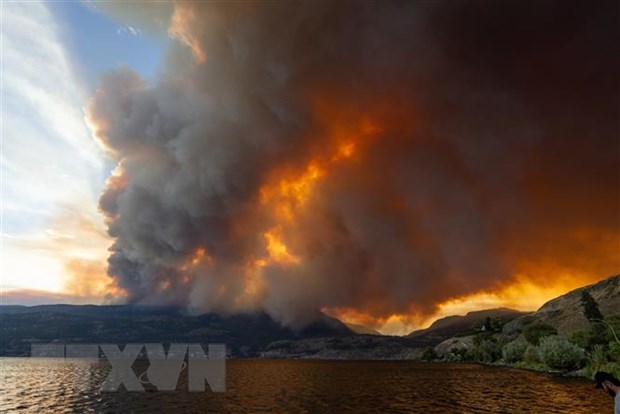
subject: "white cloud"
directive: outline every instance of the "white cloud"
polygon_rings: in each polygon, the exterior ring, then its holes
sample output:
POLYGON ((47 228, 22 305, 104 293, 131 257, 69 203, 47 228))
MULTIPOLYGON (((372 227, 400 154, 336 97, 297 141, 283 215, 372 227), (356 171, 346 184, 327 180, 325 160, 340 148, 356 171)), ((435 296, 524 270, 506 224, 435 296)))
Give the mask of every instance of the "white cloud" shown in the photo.
POLYGON ((127 34, 135 36, 142 36, 142 34, 141 30, 132 26, 128 25, 123 25, 125 26, 119 26, 117 29, 117 35, 127 34))
MULTIPOLYGON (((86 92, 75 75, 66 51, 60 40, 60 28, 44 2, 3 3, 2 36, 2 68, 3 84, 2 97, 3 147, 0 161, 3 175, 2 189, 3 241, 2 260, 0 270, 3 286, 56 290, 61 290, 64 282, 64 262, 71 253, 52 249, 33 248, 27 241, 51 244, 80 233, 80 229, 57 227, 71 222, 57 217, 72 214, 84 217, 96 227, 103 229, 103 224, 97 209, 97 199, 107 174, 105 162, 84 121, 83 107, 87 98, 86 92)), ((98 250, 89 255, 105 257, 105 249, 99 253, 106 240, 93 244, 98 250)), ((103 237, 97 232, 90 232, 88 237, 103 237)))

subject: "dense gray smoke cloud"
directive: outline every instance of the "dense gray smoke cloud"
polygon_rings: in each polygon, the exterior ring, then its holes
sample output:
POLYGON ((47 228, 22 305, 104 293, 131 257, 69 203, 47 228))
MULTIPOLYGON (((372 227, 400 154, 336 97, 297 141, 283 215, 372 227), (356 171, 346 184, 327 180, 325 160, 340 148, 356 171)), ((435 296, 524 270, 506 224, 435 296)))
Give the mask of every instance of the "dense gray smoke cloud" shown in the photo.
POLYGON ((619 271, 618 93, 617 2, 517 1, 365 2, 176 2, 169 12, 168 33, 179 41, 172 45, 156 83, 148 83, 127 67, 106 74, 87 111, 96 134, 120 165, 99 201, 114 239, 108 270, 133 301, 183 304, 200 310, 235 311, 261 308, 285 323, 302 323, 316 309, 355 309, 381 318, 393 314, 430 315, 442 301, 484 290, 498 289, 523 275, 535 282, 547 283, 558 275, 585 280, 619 271))

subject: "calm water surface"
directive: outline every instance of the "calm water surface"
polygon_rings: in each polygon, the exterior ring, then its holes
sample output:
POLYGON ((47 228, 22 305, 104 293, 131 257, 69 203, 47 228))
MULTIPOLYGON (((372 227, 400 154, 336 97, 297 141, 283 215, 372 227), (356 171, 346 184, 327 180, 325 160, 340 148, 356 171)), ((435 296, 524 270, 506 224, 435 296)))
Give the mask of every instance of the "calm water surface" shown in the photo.
MULTIPOLYGON (((149 390, 142 392, 103 392, 97 391, 110 369, 106 361, 93 364, 69 362, 62 360, 37 360, 29 358, 1 358, 0 411, 27 413, 147 413, 160 412, 203 413, 557 413, 613 413, 613 400, 594 388, 592 383, 581 379, 569 379, 531 372, 464 364, 449 364, 391 361, 238 360, 227 360, 227 392, 187 392, 186 369, 182 373, 177 392, 160 392, 149 390), (89 378, 89 384, 83 384, 83 378, 89 378)), ((148 367, 148 362, 137 362, 135 371, 141 373, 148 367)))

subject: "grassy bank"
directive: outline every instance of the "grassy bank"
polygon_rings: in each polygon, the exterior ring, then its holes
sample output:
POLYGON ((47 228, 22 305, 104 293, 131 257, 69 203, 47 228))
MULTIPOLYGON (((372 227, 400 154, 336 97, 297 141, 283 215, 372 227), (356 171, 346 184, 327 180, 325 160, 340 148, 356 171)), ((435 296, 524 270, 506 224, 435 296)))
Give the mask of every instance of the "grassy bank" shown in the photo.
POLYGON ((560 335, 553 326, 541 323, 533 323, 524 327, 522 331, 512 340, 502 336, 502 326, 498 321, 488 320, 479 328, 477 333, 466 337, 454 338, 448 341, 448 349, 429 348, 425 350, 422 359, 428 361, 467 362, 476 362, 496 366, 501 366, 574 376, 579 376, 592 379, 596 371, 608 371, 620 379, 620 343, 616 333, 620 331, 620 315, 612 315, 605 318, 596 313, 587 315, 591 325, 585 330, 574 332, 569 335, 560 335))

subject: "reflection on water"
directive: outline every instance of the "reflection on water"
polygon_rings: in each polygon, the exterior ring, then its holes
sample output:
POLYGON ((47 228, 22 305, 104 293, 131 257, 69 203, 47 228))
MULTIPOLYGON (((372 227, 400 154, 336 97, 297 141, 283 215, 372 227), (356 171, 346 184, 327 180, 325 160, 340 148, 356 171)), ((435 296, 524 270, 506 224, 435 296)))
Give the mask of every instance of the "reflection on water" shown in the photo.
MULTIPOLYGON (((560 378, 538 373, 473 365, 387 361, 240 360, 227 360, 227 389, 226 393, 187 392, 187 371, 182 372, 178 391, 168 392, 149 390, 142 392, 102 392, 98 390, 110 369, 106 361, 93 364, 55 360, 20 358, 1 358, 0 412, 55 412, 114 412, 261 413, 365 413, 575 413, 613 413, 613 400, 585 380, 560 378)), ((147 368, 148 362, 137 362, 135 368, 138 375, 147 368)))

